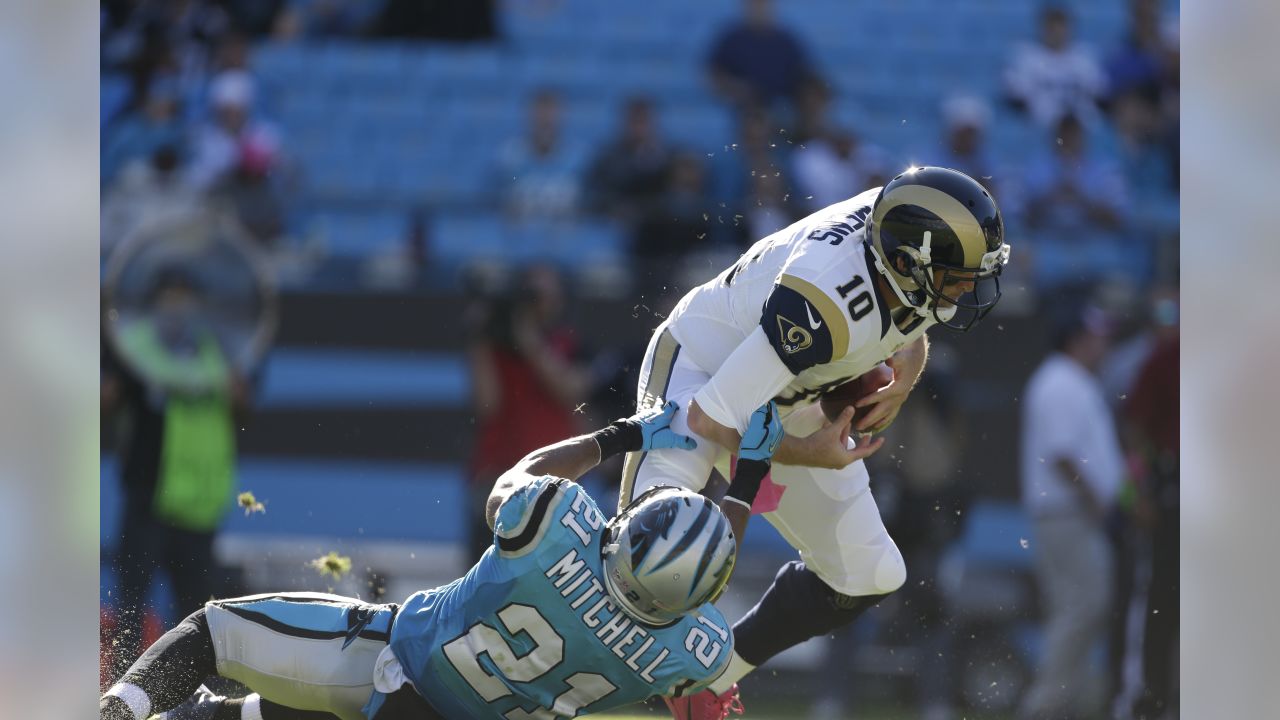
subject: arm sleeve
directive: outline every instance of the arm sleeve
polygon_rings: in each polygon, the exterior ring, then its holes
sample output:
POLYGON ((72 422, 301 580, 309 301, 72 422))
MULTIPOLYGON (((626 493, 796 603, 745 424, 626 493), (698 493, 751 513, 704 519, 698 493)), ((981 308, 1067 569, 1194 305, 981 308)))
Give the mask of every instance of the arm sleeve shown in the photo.
POLYGON ((739 434, 745 431, 751 416, 755 410, 773 398, 794 379, 794 375, 782 361, 771 346, 764 330, 758 327, 734 350, 706 384, 695 394, 694 399, 705 414, 720 425, 736 429, 739 434))

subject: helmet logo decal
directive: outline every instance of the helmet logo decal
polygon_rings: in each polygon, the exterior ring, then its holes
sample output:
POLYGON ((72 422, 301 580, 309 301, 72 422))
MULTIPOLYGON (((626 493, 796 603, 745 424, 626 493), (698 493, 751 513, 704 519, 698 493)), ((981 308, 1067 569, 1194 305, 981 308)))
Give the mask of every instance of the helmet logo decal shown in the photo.
POLYGON ((656 572, 676 559, 690 548, 697 539, 715 511, 713 504, 709 500, 704 502, 703 508, 691 526, 674 546, 652 569, 650 573, 656 572))
MULTIPOLYGON (((717 544, 713 543, 707 543, 699 560, 693 580, 691 584, 690 595, 696 590, 717 548, 717 544)), ((723 525, 727 523, 726 519, 723 515, 718 518, 716 526, 712 533, 712 537, 718 537, 723 531, 723 525)))
POLYGON ((813 341, 812 335, 809 331, 788 319, 779 315, 777 319, 779 334, 784 340, 782 347, 787 354, 793 354, 811 346, 813 341))
POLYGON ((641 566, 657 540, 666 538, 678 511, 678 507, 675 502, 666 502, 654 507, 646 508, 637 515, 629 531, 632 548, 632 560, 634 568, 641 566))
POLYGON ((640 506, 621 514, 621 538, 618 552, 602 556, 603 581, 607 594, 631 617, 651 626, 666 626, 722 593, 735 560, 734 540, 728 521, 711 500, 688 491, 667 487, 641 501, 640 506))

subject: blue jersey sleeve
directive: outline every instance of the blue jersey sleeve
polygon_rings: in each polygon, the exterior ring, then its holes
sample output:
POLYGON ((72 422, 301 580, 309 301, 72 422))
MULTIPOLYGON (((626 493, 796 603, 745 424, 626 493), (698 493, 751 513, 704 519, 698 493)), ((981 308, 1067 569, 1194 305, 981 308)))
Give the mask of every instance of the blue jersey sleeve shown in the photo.
POLYGON ((665 687, 657 688, 660 694, 680 697, 693 694, 707 687, 724 672, 732 656, 733 640, 731 628, 722 615, 714 606, 707 604, 681 621, 675 639, 679 661, 663 679, 665 687))
POLYGON ((545 534, 554 508, 563 496, 567 488, 575 486, 570 481, 550 476, 542 476, 519 488, 508 497, 498 510, 495 523, 495 542, 500 553, 506 556, 520 555, 535 547, 545 534))

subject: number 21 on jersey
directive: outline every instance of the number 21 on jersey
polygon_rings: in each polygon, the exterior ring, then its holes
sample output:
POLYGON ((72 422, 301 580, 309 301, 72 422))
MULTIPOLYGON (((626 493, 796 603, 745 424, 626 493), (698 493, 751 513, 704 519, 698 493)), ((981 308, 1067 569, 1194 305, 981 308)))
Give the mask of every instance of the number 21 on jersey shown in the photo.
MULTIPOLYGON (((487 654, 504 677, 513 682, 530 682, 538 679, 559 665, 564 660, 564 640, 535 607, 513 602, 497 613, 498 619, 510 635, 525 631, 535 643, 534 649, 519 657, 497 630, 483 623, 474 624, 467 632, 444 646, 444 653, 456 670, 481 697, 490 703, 513 693, 499 678, 488 672, 478 661, 479 654, 487 654)), ((556 720, 562 717, 572 718, 584 707, 606 696, 617 688, 601 674, 579 672, 564 679, 570 688, 556 697, 551 708, 537 708, 531 712, 518 707, 506 713, 507 720, 556 720)))

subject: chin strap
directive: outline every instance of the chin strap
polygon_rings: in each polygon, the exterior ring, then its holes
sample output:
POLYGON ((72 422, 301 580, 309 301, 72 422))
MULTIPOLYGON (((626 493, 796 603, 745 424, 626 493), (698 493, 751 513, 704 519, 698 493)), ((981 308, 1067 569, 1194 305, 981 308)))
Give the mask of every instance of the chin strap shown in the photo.
POLYGON ((907 296, 905 292, 899 286, 893 274, 889 270, 878 252, 871 253, 876 268, 887 281, 888 285, 904 306, 919 310, 915 305, 907 296))
MULTIPOLYGON (((907 291, 900 287, 895 277, 896 273, 890 271, 886 264, 886 260, 882 259, 879 252, 873 252, 872 256, 877 269, 886 279, 891 289, 904 306, 911 308, 914 313, 922 317, 930 317, 933 311, 929 301, 929 294, 921 286, 921 278, 915 277, 910 278, 918 285, 917 292, 923 295, 923 299, 918 303, 910 298, 907 291)), ((919 258, 914 260, 916 270, 931 263, 931 248, 932 232, 926 229, 923 236, 921 246, 916 252, 919 258)))

